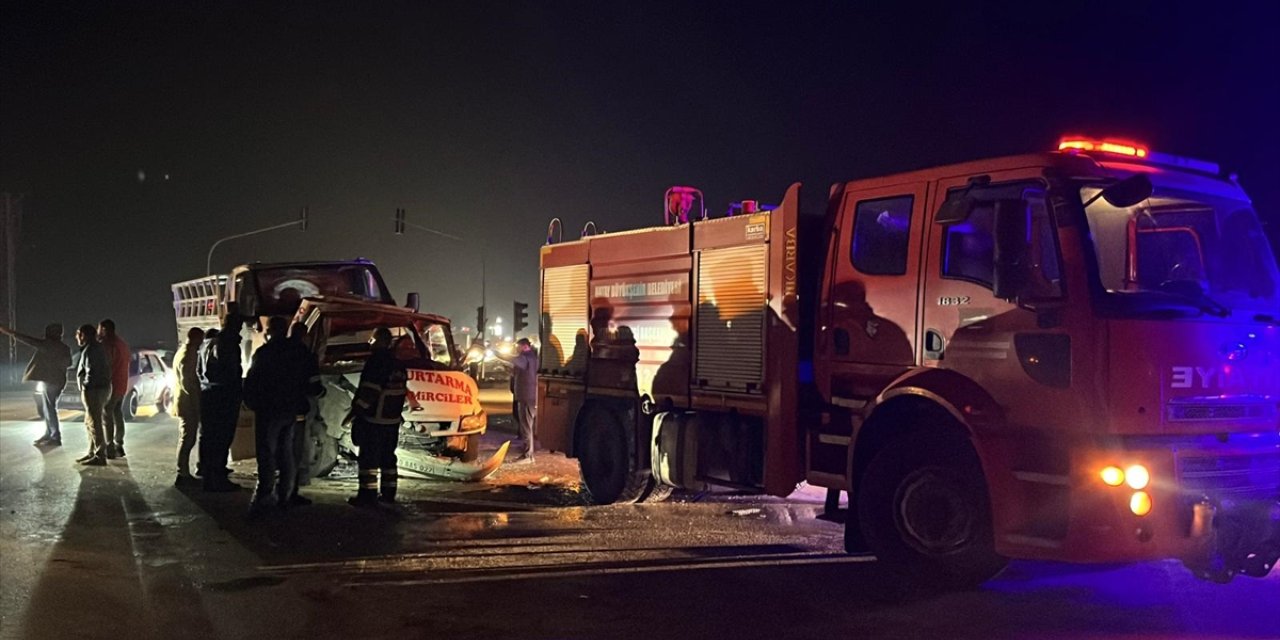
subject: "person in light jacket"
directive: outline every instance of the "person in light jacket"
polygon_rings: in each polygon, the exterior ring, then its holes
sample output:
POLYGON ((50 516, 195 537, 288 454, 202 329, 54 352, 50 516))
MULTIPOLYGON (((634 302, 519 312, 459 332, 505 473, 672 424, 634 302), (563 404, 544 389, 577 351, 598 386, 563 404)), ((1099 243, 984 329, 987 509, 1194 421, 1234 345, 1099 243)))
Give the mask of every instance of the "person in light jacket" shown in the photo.
POLYGON ((187 332, 187 339, 179 348, 175 355, 174 368, 176 379, 176 395, 175 412, 179 420, 179 441, 177 451, 177 475, 175 485, 195 484, 196 480, 190 471, 190 457, 197 440, 200 411, 200 383, 197 373, 200 347, 203 342, 205 333, 201 328, 193 327, 187 332))

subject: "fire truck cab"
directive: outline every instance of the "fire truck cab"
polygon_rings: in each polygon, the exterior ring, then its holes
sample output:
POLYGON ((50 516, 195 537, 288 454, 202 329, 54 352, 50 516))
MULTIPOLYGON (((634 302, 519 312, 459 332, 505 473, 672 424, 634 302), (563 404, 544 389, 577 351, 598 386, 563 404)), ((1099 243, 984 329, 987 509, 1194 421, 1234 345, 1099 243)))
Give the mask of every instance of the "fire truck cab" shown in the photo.
POLYGON ((834 185, 822 220, 798 215, 799 184, 777 206, 724 218, 689 221, 547 245, 543 250, 543 345, 538 424, 545 444, 579 458, 585 483, 599 502, 660 498, 672 489, 722 485, 786 496, 800 480, 850 494, 845 547, 869 551, 908 574, 955 585, 978 583, 998 573, 1007 557, 1102 563, 1178 557, 1201 578, 1267 575, 1280 553, 1280 275, 1251 203, 1237 182, 1210 163, 1157 153, 1130 142, 1069 137, 1056 151, 968 163, 834 185))

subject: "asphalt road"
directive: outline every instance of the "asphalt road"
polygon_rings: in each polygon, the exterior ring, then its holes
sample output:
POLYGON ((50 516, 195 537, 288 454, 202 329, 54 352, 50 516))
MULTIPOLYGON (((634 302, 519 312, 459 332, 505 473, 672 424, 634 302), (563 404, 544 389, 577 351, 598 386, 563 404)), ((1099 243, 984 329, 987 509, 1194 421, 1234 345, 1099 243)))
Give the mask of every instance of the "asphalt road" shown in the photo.
MULTIPOLYGON (((466 485, 422 480, 402 481, 403 505, 396 510, 361 511, 344 504, 355 486, 348 468, 305 489, 317 504, 251 523, 244 519, 249 493, 210 495, 171 487, 175 423, 165 415, 129 425, 126 458, 103 468, 76 469, 71 461, 86 449, 83 428, 73 420, 64 429, 64 448, 44 451, 29 445, 43 427, 24 418, 23 398, 8 394, 0 410, 0 638, 488 638, 1280 638, 1280 575, 1216 585, 1198 582, 1174 562, 1095 567, 1020 562, 979 590, 947 594, 889 592, 873 558, 840 553, 840 525, 819 519, 821 493, 809 490, 784 501, 725 496, 686 497, 661 505, 587 507, 572 461, 544 454, 536 464, 505 467, 484 483, 466 485)), ((512 430, 500 417, 486 444, 492 449, 512 430)), ((252 465, 239 461, 233 480, 251 486, 252 465)))

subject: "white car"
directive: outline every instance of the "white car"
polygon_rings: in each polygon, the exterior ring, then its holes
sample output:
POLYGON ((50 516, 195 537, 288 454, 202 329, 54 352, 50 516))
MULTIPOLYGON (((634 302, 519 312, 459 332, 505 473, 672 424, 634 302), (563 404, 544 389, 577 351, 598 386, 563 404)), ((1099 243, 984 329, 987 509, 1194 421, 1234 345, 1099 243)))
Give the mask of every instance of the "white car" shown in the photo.
MULTIPOLYGON (((131 352, 130 359, 129 389, 125 396, 122 408, 126 421, 134 421, 141 409, 153 405, 159 413, 168 412, 172 403, 170 367, 166 364, 159 351, 148 349, 138 349, 131 352)), ((67 371, 67 384, 59 399, 58 408, 83 410, 79 383, 75 374, 79 355, 77 351, 72 353, 72 364, 67 371)), ((43 404, 41 400, 44 390, 44 383, 37 383, 35 392, 37 409, 43 420, 43 404)))

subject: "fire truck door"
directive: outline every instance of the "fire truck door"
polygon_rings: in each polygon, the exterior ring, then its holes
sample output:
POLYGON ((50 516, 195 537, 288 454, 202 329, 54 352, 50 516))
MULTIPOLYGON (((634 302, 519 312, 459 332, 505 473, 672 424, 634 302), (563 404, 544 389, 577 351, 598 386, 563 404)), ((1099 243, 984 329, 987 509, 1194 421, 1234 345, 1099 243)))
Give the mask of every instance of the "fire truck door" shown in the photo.
POLYGON ((899 370, 913 363, 917 333, 917 297, 926 187, 926 182, 847 192, 840 214, 840 232, 832 282, 825 293, 824 352, 833 364, 833 375, 841 363, 859 363, 875 365, 892 365, 899 370))
POLYGON ((807 444, 808 480, 822 486, 843 488, 850 443, 862 409, 889 381, 913 364, 918 330, 917 314, 920 254, 927 183, 921 182, 846 191, 838 217, 839 236, 834 241, 821 302, 815 373, 819 387, 827 390, 832 408, 817 424, 810 425, 807 444))
MULTIPOLYGON (((966 219, 943 224, 930 221, 927 231, 928 239, 924 259, 924 301, 922 315, 922 364, 960 371, 970 378, 999 386, 1000 381, 1021 377, 1013 345, 1015 332, 1035 329, 1035 314, 995 297, 992 292, 994 261, 994 200, 999 199, 1023 199, 1027 204, 1032 226, 1032 249, 1036 254, 1035 262, 1046 269, 1046 282, 1053 287, 1058 277, 1055 243, 1051 239, 1042 243, 1043 232, 1053 233, 1046 227, 1044 185, 1033 170, 991 174, 989 186, 983 187, 966 219)), ((938 181, 933 201, 934 213, 951 192, 967 188, 968 177, 938 181)))

